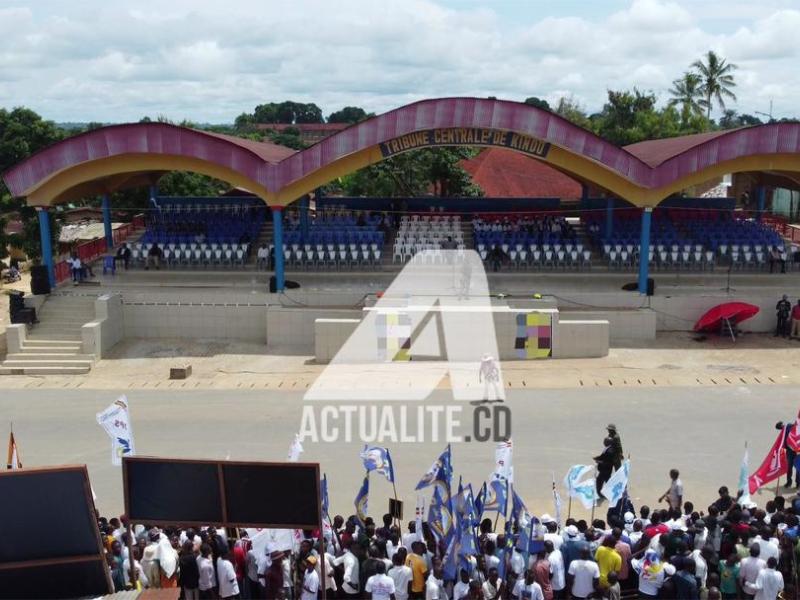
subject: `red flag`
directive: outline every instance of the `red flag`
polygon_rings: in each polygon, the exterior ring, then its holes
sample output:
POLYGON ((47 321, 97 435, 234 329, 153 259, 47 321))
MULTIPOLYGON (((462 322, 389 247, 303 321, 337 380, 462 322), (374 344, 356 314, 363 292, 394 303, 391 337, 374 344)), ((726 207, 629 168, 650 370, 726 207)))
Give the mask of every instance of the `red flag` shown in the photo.
POLYGON ((18 469, 22 468, 22 465, 17 445, 14 437, 13 430, 12 430, 9 437, 7 460, 7 469, 18 469))
POLYGON ((777 479, 787 471, 787 460, 784 445, 785 428, 778 435, 771 449, 766 457, 754 474, 749 477, 749 489, 751 494, 755 493, 759 488, 768 483, 777 479))

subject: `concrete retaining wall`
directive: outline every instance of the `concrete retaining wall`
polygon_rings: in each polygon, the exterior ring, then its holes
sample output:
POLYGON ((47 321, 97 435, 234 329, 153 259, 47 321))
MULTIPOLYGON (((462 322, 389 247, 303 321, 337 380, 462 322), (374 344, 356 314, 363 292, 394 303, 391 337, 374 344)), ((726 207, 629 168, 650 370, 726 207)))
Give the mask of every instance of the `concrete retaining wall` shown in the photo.
POLYGON ((126 295, 122 305, 125 325, 124 338, 219 338, 261 343, 267 342, 266 307, 260 302, 253 304, 230 301, 226 302, 216 297, 207 301, 181 302, 174 296, 161 297, 154 301, 138 301, 131 299, 126 295))
POLYGON ((553 358, 559 359, 572 358, 595 358, 607 356, 609 351, 610 325, 609 320, 567 320, 562 317, 558 322, 557 337, 553 350, 553 358))
POLYGON ((27 324, 12 324, 6 327, 6 350, 8 354, 16 354, 22 352, 22 348, 27 336, 27 324))
POLYGON ((560 318, 572 321, 607 321, 610 326, 610 338, 612 342, 623 340, 654 340, 656 336, 657 320, 657 314, 649 309, 591 310, 568 310, 560 310, 560 318))
POLYGON ((98 297, 95 303, 95 320, 86 324, 81 328, 82 338, 82 353, 87 354, 92 354, 99 359, 107 355, 114 346, 124 338, 124 321, 122 301, 120 295, 106 295, 98 297))
POLYGON ((314 353, 316 361, 320 363, 325 363, 330 362, 348 338, 355 330, 361 321, 360 319, 335 319, 317 318, 314 323, 314 335, 315 349, 314 353))
POLYGON ((363 312, 358 309, 318 308, 295 308, 280 306, 270 306, 266 312, 266 340, 269 347, 282 350, 312 355, 315 351, 315 322, 319 319, 355 319, 360 321, 363 312))

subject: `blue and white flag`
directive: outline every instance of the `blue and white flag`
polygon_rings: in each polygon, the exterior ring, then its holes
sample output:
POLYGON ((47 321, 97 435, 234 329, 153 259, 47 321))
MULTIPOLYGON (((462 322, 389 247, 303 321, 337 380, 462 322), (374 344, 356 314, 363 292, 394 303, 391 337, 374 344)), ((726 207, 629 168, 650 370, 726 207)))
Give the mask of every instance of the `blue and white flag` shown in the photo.
POLYGON ((111 439, 111 463, 116 466, 121 466, 123 456, 135 456, 136 454, 127 398, 123 395, 103 411, 96 414, 97 421, 111 439))
POLYGON ((475 498, 475 505, 477 513, 478 520, 480 520, 484 512, 484 506, 486 501, 487 495, 487 486, 485 482, 484 482, 478 493, 475 498))
POLYGON ((355 499, 354 503, 356 510, 356 515, 359 520, 362 527, 367 516, 368 510, 369 479, 366 475, 365 476, 361 487, 355 499))
POLYGON ((750 494, 749 483, 749 452, 746 444, 745 447, 745 452, 741 463, 738 484, 738 489, 741 493, 738 503, 746 508, 753 504, 750 494))
POLYGON ((596 483, 594 477, 586 480, 576 487, 574 489, 572 496, 580 501, 584 508, 588 510, 595 506, 598 499, 596 488, 596 483))
POLYGON ((450 508, 450 503, 445 500, 440 491, 440 487, 435 487, 431 503, 429 509, 429 515, 428 522, 435 535, 440 539, 445 539, 450 534, 453 523, 453 519, 450 508))
POLYGON ((451 450, 449 444, 446 448, 425 474, 415 488, 417 490, 423 489, 439 481, 447 483, 449 497, 449 486, 452 475, 452 469, 451 450))
POLYGON ((587 465, 575 465, 570 468, 564 479, 564 486, 567 492, 570 497, 576 497, 575 489, 582 483, 581 480, 587 475, 594 472, 594 467, 587 465))
POLYGON ((606 481, 601 490, 602 495, 608 500, 610 506, 615 506, 623 497, 627 488, 629 476, 630 460, 624 460, 620 468, 614 471, 610 478, 606 481))
POLYGON ((493 511, 505 515, 507 512, 508 490, 509 484, 507 480, 503 479, 496 479, 489 482, 483 508, 485 512, 493 511))
POLYGON ((392 461, 388 448, 373 446, 369 446, 365 445, 363 450, 360 455, 367 472, 374 471, 386 477, 389 482, 394 482, 394 473, 392 461))

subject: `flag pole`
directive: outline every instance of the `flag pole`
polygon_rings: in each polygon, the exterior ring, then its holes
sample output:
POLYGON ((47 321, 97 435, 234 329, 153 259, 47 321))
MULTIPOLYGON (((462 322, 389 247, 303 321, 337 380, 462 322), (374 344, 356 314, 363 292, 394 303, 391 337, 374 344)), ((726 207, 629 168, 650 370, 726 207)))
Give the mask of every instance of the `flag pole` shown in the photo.
MULTIPOLYGON (((391 478, 395 503, 396 510, 399 509, 399 503, 395 479, 395 473, 392 459, 389 451, 387 447, 387 456, 389 460, 390 469, 391 473, 391 478)), ((398 526, 402 527, 402 522, 399 516, 396 520, 398 526)), ((392 515, 394 524, 395 519, 394 515, 392 515)))
POLYGON ((135 563, 133 551, 133 532, 130 520, 128 519, 127 531, 128 537, 127 545, 129 557, 129 568, 130 570, 129 577, 132 589, 136 590, 136 578, 135 563))
POLYGON ((568 512, 567 519, 568 521, 571 517, 572 495, 569 495, 568 502, 568 512))

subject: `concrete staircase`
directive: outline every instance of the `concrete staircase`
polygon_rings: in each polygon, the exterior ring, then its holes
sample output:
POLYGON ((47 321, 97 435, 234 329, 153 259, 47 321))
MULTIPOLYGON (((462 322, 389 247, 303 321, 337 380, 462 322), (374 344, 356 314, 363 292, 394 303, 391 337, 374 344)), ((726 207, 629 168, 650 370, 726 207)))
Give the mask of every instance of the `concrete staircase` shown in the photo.
POLYGON ((89 372, 95 360, 94 355, 82 354, 82 342, 81 327, 95 318, 94 304, 95 296, 50 294, 38 312, 39 323, 29 327, 21 352, 8 354, 5 361, 0 364, 0 374, 33 375, 68 374, 84 374, 89 372))

